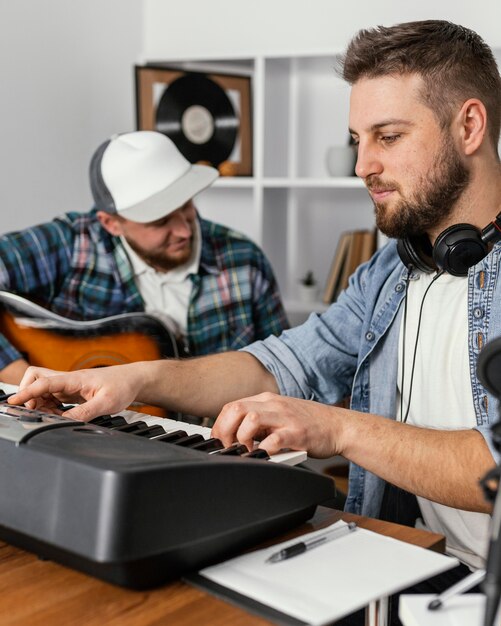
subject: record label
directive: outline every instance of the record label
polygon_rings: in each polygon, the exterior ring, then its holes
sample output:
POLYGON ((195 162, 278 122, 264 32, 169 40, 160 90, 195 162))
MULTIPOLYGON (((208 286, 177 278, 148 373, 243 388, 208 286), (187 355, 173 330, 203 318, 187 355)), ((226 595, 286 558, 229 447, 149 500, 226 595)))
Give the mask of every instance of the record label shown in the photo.
POLYGON ((194 105, 187 108, 182 115, 181 124, 182 130, 188 140, 195 144, 204 144, 208 142, 214 133, 215 126, 213 117, 210 112, 205 107, 198 105, 194 105))

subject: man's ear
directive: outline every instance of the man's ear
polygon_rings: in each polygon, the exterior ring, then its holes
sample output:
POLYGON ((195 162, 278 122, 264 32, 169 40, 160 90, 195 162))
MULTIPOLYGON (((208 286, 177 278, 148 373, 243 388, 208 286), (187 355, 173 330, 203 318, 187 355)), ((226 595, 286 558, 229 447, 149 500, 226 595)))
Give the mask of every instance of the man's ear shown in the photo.
POLYGON ((96 216, 103 228, 110 234, 115 236, 119 236, 123 234, 123 231, 121 221, 117 215, 113 215, 108 213, 104 211, 97 211, 96 216))
POLYGON ((460 134, 460 140, 462 144, 463 153, 468 156, 476 152, 480 147, 486 137, 487 127, 487 112, 484 104, 479 99, 471 98, 464 102, 458 115, 457 120, 459 124, 460 134))

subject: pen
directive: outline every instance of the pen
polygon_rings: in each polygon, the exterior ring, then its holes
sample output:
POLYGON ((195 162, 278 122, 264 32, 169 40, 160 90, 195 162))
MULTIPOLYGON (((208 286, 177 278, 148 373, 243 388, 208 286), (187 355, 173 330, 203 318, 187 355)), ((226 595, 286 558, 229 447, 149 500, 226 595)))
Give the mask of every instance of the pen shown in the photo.
POLYGON ((330 541, 345 535, 356 529, 356 522, 351 522, 344 526, 332 529, 311 539, 299 542, 272 554, 266 561, 268 563, 276 563, 294 557, 330 541))
POLYGON ((445 601, 452 597, 460 594, 469 590, 478 584, 482 582, 485 577, 485 570, 479 569, 468 575, 457 583, 453 585, 442 593, 436 598, 429 602, 428 607, 429 610, 437 610, 443 605, 445 601))

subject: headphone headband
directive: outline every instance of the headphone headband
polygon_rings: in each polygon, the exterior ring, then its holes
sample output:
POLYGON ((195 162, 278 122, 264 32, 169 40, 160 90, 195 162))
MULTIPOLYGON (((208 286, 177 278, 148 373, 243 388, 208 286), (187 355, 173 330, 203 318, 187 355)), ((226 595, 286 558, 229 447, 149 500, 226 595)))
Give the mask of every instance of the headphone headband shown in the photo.
POLYGON ((450 226, 438 235, 437 239, 432 247, 427 235, 405 238, 398 241, 397 250, 402 262, 407 266, 411 265, 423 272, 431 272, 442 269, 453 276, 466 276, 469 269, 483 259, 488 254, 488 244, 501 239, 501 211, 482 231, 470 224, 463 223, 450 226))

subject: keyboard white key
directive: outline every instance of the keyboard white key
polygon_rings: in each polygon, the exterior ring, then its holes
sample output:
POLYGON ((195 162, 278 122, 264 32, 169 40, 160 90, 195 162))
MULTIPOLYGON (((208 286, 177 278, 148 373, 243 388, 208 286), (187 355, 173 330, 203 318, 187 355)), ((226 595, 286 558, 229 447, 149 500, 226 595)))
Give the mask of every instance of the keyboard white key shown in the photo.
MULTIPOLYGON (((168 418, 164 418, 130 410, 125 410, 116 415, 122 415, 128 424, 138 421, 144 421, 148 426, 161 425, 167 433, 177 430, 184 430, 188 435, 201 434, 206 439, 211 438, 211 430, 210 428, 168 418)), ((296 465, 307 461, 307 455, 305 451, 284 451, 270 457, 269 461, 289 465, 296 465)), ((17 386, 0 382, 0 387, 7 393, 13 393, 18 390, 17 386)), ((259 447, 257 443, 255 447, 259 447)))
MULTIPOLYGON (((163 418, 129 410, 125 410, 116 415, 122 415, 127 423, 133 423, 139 421, 144 421, 148 426, 161 425, 167 433, 177 430, 184 430, 188 435, 201 434, 206 439, 211 438, 211 429, 207 427, 202 426, 168 418, 163 418)), ((269 461, 289 465, 295 465, 307 461, 307 455, 305 451, 284 451, 270 457, 269 461)), ((256 442, 255 447, 259 447, 256 442)))

